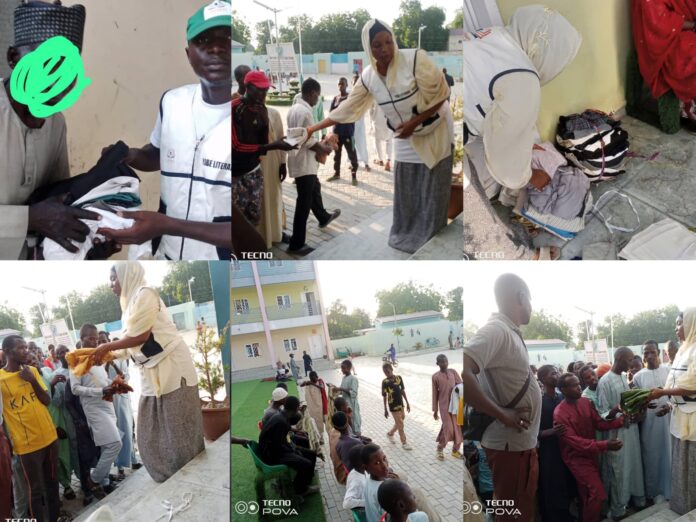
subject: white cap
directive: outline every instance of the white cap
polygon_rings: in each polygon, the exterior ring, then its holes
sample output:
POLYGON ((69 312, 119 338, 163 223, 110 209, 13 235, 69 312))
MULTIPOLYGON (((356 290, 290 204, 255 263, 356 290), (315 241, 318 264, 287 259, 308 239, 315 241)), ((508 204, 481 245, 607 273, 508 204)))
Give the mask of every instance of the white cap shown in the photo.
POLYGON ((272 400, 275 402, 279 401, 287 397, 288 393, 285 389, 281 388, 277 388, 273 390, 272 395, 272 400))

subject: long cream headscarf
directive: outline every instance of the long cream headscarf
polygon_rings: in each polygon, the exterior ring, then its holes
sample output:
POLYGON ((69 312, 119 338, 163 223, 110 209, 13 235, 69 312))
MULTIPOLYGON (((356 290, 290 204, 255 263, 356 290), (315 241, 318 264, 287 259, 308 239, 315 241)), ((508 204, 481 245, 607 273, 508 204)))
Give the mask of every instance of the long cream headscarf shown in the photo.
POLYGON ((372 27, 378 22, 387 29, 391 35, 394 42, 394 55, 392 60, 388 67, 386 79, 387 87, 391 89, 396 81, 397 70, 400 57, 398 45, 391 26, 382 20, 376 19, 370 19, 363 27, 361 37, 363 48, 368 58, 373 69, 377 72, 377 61, 373 55, 371 49, 369 33, 372 27))
POLYGON ((149 291, 138 292, 141 288, 146 287, 143 264, 136 261, 117 262, 114 266, 121 288, 120 304, 123 313, 122 320, 126 335, 134 337, 152 329, 155 319, 160 309, 160 299, 158 293, 153 289, 148 288, 149 291), (136 293, 139 298, 135 299, 136 293))
MULTIPOLYGON (((681 345, 675 357, 679 357, 679 354, 691 346, 696 343, 696 308, 692 307, 683 311, 683 324, 685 339, 681 345)), ((676 382, 679 387, 689 390, 696 390, 696 360, 689 360, 686 372, 676 379, 676 382)))
POLYGON ((533 63, 539 75, 542 86, 551 81, 567 67, 574 59, 582 45, 582 37, 569 21, 556 11, 542 5, 529 5, 517 9, 510 20, 510 24, 506 29, 525 52, 533 63))
POLYGON ((126 311, 131 300, 136 290, 146 284, 144 274, 144 268, 140 262, 134 261, 121 261, 114 264, 114 269, 121 287, 120 303, 122 312, 126 311))

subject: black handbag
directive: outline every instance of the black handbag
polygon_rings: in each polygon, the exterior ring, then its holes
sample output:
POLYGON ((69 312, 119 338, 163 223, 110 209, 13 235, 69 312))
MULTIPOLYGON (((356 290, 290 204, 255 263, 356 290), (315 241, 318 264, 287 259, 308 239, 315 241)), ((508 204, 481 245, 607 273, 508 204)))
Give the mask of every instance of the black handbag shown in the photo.
MULTIPOLYGON (((464 422, 463 439, 473 441, 481 441, 485 432, 488 427, 495 419, 495 418, 467 404, 464 411, 464 422)), ((519 402, 525 394, 529 386, 532 376, 531 369, 522 388, 509 404, 503 407, 506 409, 514 408, 519 402)))

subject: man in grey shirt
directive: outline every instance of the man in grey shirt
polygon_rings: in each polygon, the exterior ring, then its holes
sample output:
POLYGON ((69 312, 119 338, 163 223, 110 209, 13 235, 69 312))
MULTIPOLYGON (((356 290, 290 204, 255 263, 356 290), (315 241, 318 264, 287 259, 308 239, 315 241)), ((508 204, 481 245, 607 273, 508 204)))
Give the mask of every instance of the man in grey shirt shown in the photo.
POLYGON ((504 408, 521 392, 530 374, 528 353, 519 327, 528 323, 532 312, 530 291, 524 281, 514 274, 504 274, 496 280, 494 290, 499 312, 493 314, 489 320, 464 347, 464 370, 462 374, 467 404, 495 418, 483 435, 481 443, 484 448, 493 475, 494 497, 501 500, 514 500, 514 505, 509 508, 519 510, 517 521, 533 521, 534 506, 538 475, 538 459, 536 450, 541 411, 541 391, 535 378, 531 376, 525 392, 513 409, 504 408), (480 383, 476 376, 480 373, 484 374, 487 390, 480 383))

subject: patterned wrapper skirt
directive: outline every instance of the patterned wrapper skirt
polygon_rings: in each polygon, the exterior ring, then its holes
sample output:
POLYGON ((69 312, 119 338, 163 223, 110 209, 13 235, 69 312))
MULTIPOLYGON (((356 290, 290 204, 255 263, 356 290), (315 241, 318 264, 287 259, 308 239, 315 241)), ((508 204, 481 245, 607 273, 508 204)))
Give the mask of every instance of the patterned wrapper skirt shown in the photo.
POLYGON ((183 386, 176 390, 160 397, 150 396, 141 396, 139 404, 137 427, 138 445, 143 464, 152 478, 157 482, 164 482, 204 449, 201 408, 197 386, 183 386))

